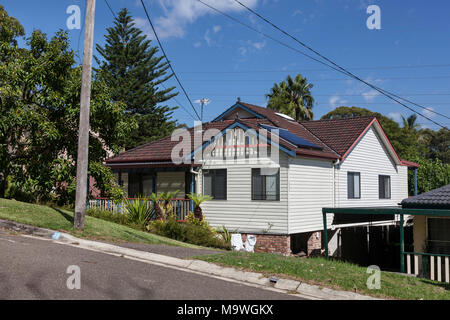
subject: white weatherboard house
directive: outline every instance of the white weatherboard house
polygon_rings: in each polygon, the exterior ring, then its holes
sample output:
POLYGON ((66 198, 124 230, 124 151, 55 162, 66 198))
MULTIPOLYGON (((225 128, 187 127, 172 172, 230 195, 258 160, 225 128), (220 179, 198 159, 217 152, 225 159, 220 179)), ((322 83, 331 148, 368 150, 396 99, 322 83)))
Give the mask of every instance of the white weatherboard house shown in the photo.
MULTIPOLYGON (((238 101, 212 121, 204 124, 201 129, 194 127, 183 135, 165 138, 127 151, 107 160, 106 165, 112 168, 121 184, 131 197, 141 194, 179 190, 177 201, 182 204, 188 192, 195 192, 211 195, 214 199, 201 205, 208 222, 214 227, 225 227, 231 232, 242 233, 244 242, 247 234, 257 235, 256 251, 294 253, 301 250, 309 253, 321 248, 323 220, 322 207, 360 207, 395 206, 408 196, 407 170, 414 164, 400 160, 376 118, 369 117, 299 122, 275 111, 238 101), (174 154, 185 161, 174 160, 174 154)), ((327 225, 343 224, 329 215, 327 225)), ((331 242, 336 241, 331 235, 331 242)))

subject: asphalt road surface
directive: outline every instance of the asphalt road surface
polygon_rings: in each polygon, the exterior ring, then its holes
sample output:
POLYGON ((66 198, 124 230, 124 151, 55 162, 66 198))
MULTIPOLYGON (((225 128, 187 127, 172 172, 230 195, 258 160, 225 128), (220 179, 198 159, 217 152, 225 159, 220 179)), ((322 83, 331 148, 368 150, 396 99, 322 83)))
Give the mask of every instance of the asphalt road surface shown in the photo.
POLYGON ((293 296, 187 272, 131 260, 124 258, 59 244, 44 240, 27 238, 0 230, 0 299, 151 299, 162 300, 167 299, 220 300, 224 299, 241 300, 270 300, 299 299, 293 296), (68 289, 67 281, 74 273, 67 273, 68 266, 78 266, 80 271, 80 289, 68 289))

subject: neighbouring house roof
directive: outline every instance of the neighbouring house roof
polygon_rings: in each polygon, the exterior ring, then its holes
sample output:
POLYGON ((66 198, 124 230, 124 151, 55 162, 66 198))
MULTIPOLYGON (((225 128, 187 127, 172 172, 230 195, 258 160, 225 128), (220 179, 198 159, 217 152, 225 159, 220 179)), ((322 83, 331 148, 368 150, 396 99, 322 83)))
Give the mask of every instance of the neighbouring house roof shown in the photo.
MULTIPOLYGON (((275 111, 262 107, 238 101, 211 122, 203 123, 203 130, 216 129, 224 133, 228 129, 232 128, 237 125, 245 129, 253 129, 257 131, 262 128, 273 127, 283 129, 316 147, 298 146, 288 140, 287 135, 278 137, 280 148, 291 156, 299 155, 306 157, 329 159, 334 160, 339 159, 343 160, 370 127, 375 123, 378 131, 397 164, 414 167, 419 165, 405 161, 400 160, 392 147, 381 126, 375 117, 365 117, 330 120, 306 121, 297 122, 284 117, 275 111), (240 118, 238 113, 232 113, 239 108, 243 110, 248 118, 240 118), (226 119, 233 115, 237 116, 233 119, 226 119)), ((106 160, 107 165, 126 163, 145 163, 154 165, 165 162, 170 163, 172 156, 172 151, 175 146, 179 145, 180 141, 171 141, 171 135, 160 140, 142 145, 124 152, 112 158, 106 160)), ((188 131, 191 137, 191 150, 194 150, 194 131, 191 127, 188 131)), ((271 140, 271 134, 268 130, 267 138, 271 140)))
POLYGON ((432 190, 428 192, 412 197, 402 200, 401 204, 403 208, 411 208, 434 209, 450 209, 450 184, 440 188, 432 190))

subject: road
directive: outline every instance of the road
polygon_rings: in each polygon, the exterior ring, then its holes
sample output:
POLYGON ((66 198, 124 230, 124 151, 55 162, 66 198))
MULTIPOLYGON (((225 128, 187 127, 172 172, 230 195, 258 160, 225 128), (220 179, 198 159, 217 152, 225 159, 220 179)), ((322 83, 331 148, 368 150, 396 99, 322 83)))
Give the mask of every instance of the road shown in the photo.
POLYGON ((69 246, 35 238, 30 238, 0 230, 0 299, 157 299, 176 299, 214 300, 231 299, 235 300, 246 299, 265 300, 278 299, 299 299, 294 296, 192 273, 159 266, 69 246), (68 289, 66 280, 74 274, 67 272, 68 266, 78 266, 80 271, 80 289, 68 289))

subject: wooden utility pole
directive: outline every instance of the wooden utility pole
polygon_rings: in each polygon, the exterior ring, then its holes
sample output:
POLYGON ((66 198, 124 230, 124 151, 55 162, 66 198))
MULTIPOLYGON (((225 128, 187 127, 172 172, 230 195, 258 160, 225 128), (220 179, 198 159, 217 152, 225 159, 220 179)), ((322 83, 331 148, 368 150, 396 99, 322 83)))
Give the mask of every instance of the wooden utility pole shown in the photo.
POLYGON ((92 67, 93 45, 94 29, 95 7, 96 0, 86 0, 86 12, 85 23, 84 44, 83 55, 82 78, 81 90, 80 111, 80 117, 78 137, 77 175, 76 180, 76 197, 75 202, 74 225, 75 229, 83 230, 84 225, 87 197, 87 192, 88 176, 87 178, 88 164, 89 136, 89 123, 90 103, 91 85, 92 67))

